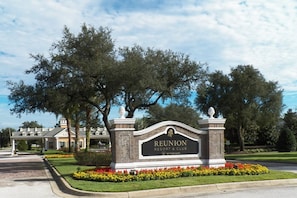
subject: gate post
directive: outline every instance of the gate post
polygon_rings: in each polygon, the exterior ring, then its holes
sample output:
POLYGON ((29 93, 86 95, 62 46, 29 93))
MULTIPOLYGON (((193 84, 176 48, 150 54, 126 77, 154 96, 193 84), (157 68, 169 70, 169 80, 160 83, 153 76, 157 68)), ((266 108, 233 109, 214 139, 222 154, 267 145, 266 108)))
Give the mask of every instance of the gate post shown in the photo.
POLYGON ((17 154, 16 149, 15 143, 15 139, 12 139, 12 145, 11 152, 11 156, 13 156, 17 154))
POLYGON ((134 118, 118 118, 111 121, 111 139, 112 145, 111 149, 112 153, 112 160, 111 165, 110 165, 113 170, 119 170, 130 169, 131 163, 135 154, 133 151, 134 151, 133 146, 133 136, 135 120, 134 118))
POLYGON ((215 167, 224 166, 226 162, 224 156, 224 132, 225 128, 224 125, 226 121, 226 119, 222 118, 215 118, 213 117, 214 113, 214 109, 211 107, 209 110, 209 114, 210 118, 201 120, 198 121, 200 126, 201 131, 202 130, 207 131, 207 136, 205 145, 206 153, 206 164, 211 167, 215 167))

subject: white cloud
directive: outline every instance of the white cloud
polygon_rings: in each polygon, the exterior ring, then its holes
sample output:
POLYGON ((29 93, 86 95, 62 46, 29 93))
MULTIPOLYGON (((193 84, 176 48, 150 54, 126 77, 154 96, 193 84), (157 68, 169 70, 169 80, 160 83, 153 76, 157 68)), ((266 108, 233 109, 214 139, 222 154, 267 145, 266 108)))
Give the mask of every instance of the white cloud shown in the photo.
POLYGON ((64 25, 68 26, 73 33, 79 32, 80 26, 84 23, 97 27, 101 26, 111 28, 113 38, 116 42, 117 47, 130 46, 137 44, 146 47, 168 49, 189 54, 192 59, 202 62, 207 62, 212 70, 219 69, 226 73, 230 72, 230 68, 242 64, 252 64, 269 80, 277 81, 285 91, 297 91, 297 67, 295 59, 295 53, 297 49, 297 43, 294 38, 297 31, 297 2, 293 0, 280 1, 276 0, 267 1, 263 0, 254 1, 226 0, 182 1, 178 0, 162 1, 142 1, 132 0, 128 1, 78 0, 70 1, 12 0, 0 2, 0 42, 1 46, 0 51, 1 85, 0 94, 9 94, 4 84, 6 80, 16 80, 33 78, 24 75, 24 71, 33 66, 33 60, 29 59, 29 53, 38 53, 47 54, 52 43, 61 39, 64 25))

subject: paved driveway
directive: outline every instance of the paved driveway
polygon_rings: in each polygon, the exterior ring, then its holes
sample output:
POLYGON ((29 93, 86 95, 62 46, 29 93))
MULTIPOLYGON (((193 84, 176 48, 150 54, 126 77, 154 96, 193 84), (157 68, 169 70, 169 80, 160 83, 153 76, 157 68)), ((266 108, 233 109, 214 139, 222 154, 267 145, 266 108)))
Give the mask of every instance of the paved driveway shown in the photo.
POLYGON ((297 165, 292 163, 293 164, 279 163, 263 162, 260 163, 260 164, 268 167, 269 169, 274 170, 284 171, 297 173, 297 165))
POLYGON ((41 156, 33 155, 22 155, 11 157, 11 154, 9 150, 0 150, 0 197, 21 198, 27 197, 34 198, 53 198, 60 197, 53 193, 52 189, 51 182, 54 182, 51 177, 48 177, 47 170, 44 166, 43 160, 41 156))

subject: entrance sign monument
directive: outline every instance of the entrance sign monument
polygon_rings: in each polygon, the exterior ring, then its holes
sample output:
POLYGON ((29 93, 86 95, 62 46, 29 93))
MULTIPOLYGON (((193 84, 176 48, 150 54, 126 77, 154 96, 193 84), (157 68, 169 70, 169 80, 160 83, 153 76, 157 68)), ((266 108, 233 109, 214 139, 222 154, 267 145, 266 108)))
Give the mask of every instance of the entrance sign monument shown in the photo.
POLYGON ((135 122, 135 118, 124 118, 123 113, 123 109, 121 108, 120 118, 112 120, 111 125, 112 123, 111 133, 113 158, 112 159, 111 168, 115 170, 131 170, 150 169, 176 167, 196 167, 200 166, 219 167, 225 165, 224 152, 224 126, 226 119, 214 118, 214 109, 211 107, 208 112, 210 117, 208 119, 198 120, 200 129, 196 129, 183 123, 175 121, 166 121, 158 123, 142 130, 136 131, 134 127, 135 122))

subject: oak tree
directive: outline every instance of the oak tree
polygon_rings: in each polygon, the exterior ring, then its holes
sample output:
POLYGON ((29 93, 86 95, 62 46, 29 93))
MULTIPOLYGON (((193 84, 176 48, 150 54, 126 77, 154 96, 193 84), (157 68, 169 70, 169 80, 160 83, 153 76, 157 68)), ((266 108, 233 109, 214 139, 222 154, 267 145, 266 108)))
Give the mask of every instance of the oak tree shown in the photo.
POLYGON ((245 140, 247 138, 253 138, 253 136, 266 128, 272 128, 276 126, 282 109, 282 92, 277 83, 278 82, 266 81, 261 73, 251 65, 240 65, 235 68, 231 68, 231 72, 228 76, 219 71, 209 74, 208 80, 201 86, 197 89, 197 93, 196 104, 199 110, 206 112, 209 107, 214 106, 218 114, 226 118, 226 132, 229 133, 235 132, 238 139, 237 143, 239 144, 240 150, 244 150, 245 140))

